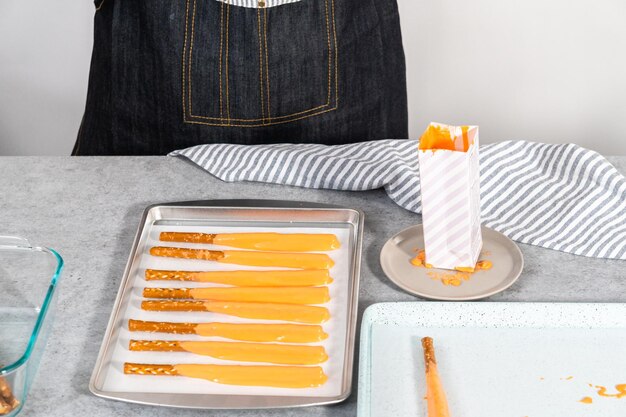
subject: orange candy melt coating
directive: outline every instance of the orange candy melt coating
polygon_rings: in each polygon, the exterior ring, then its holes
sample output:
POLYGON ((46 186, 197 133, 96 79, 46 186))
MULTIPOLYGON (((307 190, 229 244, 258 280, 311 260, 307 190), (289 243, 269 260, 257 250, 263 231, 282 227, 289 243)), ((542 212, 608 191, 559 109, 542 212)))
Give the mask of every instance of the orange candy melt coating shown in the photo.
POLYGON ((334 266, 334 262, 327 254, 307 253, 266 252, 246 251, 232 251, 228 250, 223 252, 224 256, 217 261, 219 262, 243 265, 256 266, 279 267, 310 269, 329 269, 334 266))
POLYGON ((255 366, 221 365, 180 364, 173 367, 179 375, 195 378, 200 378, 223 384, 251 386, 264 386, 288 388, 308 388, 322 386, 328 379, 320 366, 309 367, 289 366, 255 366))
POLYGON ((245 249, 251 249, 269 251, 289 251, 298 252, 321 251, 330 251, 340 248, 339 242, 335 235, 331 234, 292 234, 270 233, 233 233, 231 234, 217 234, 213 240, 213 244, 240 248, 245 249))
POLYGON ((328 356, 323 346, 293 345, 258 343, 187 341, 181 341, 180 344, 183 349, 189 352, 201 355, 209 356, 225 360, 251 362, 263 362, 279 364, 300 365, 309 365, 318 364, 326 361, 328 356))
POLYGON ((461 126, 461 135, 455 135, 450 128, 454 129, 456 127, 452 126, 448 127, 434 124, 430 124, 420 138, 419 147, 420 150, 446 150, 467 152, 471 144, 468 133, 469 126, 461 126))
POLYGON ((243 287, 217 288, 193 288, 189 290, 190 294, 193 299, 198 299, 228 301, 255 302, 281 303, 290 304, 322 304, 328 302, 330 298, 328 287, 243 287))

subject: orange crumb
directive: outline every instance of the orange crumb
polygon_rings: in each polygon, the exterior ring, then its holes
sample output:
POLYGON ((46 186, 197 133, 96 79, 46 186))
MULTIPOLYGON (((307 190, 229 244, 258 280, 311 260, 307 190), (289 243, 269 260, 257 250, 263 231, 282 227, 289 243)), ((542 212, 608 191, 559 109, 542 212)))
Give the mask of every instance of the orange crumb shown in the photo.
POLYGON ((476 265, 476 269, 487 270, 491 269, 492 265, 492 262, 487 260, 480 260, 482 261, 478 261, 476 265))
POLYGON ((415 257, 410 260, 410 261, 412 265, 417 266, 421 266, 423 265, 423 261, 417 257, 415 257))
POLYGON ((459 286, 461 285, 461 281, 457 278, 444 278, 440 281, 445 285, 459 286))
MULTIPOLYGON (((479 260, 474 268, 468 267, 457 267, 454 269, 458 272, 445 271, 447 272, 438 272, 434 271, 426 273, 432 280, 439 280, 443 285, 460 286, 463 281, 469 281, 472 274, 481 270, 489 270, 492 266, 492 262, 487 260, 479 260)), ((414 248, 413 251, 418 253, 416 256, 410 259, 410 263, 414 266, 419 267, 424 267, 430 269, 435 269, 433 266, 425 261, 425 250, 414 248)))
POLYGON ((585 397, 578 401, 585 404, 591 404, 593 401, 591 397, 585 397))
POLYGON ((618 392, 614 394, 608 394, 607 391, 608 391, 606 387, 597 385, 596 384, 595 388, 598 389, 597 394, 602 397, 620 398, 625 397, 626 397, 626 384, 617 384, 619 385, 615 385, 615 390, 618 392))

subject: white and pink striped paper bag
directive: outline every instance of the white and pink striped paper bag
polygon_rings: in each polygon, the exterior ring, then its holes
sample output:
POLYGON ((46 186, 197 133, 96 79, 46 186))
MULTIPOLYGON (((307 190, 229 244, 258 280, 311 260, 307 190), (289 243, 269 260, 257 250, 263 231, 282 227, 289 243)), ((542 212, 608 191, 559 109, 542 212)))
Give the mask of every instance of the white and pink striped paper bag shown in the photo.
POLYGON ((423 224, 425 244, 425 262, 436 268, 453 269, 460 267, 474 268, 482 247, 482 240, 480 224, 479 151, 478 126, 450 126, 432 123, 420 141, 419 158, 423 224), (433 141, 433 136, 440 136, 433 141))

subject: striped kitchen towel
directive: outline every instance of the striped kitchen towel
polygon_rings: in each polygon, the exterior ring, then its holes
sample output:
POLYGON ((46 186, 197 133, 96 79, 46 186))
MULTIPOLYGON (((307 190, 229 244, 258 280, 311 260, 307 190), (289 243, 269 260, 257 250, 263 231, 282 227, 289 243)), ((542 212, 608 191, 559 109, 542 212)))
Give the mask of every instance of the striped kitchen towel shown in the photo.
MULTIPOLYGON (((516 241, 585 256, 626 260, 626 179, 601 155, 573 144, 555 145, 522 141, 507 141, 480 147, 481 210, 482 224, 498 231, 516 241)), ((419 172, 416 140, 383 140, 335 146, 311 144, 284 144, 251 146, 227 144, 201 145, 172 152, 170 156, 184 156, 223 181, 255 181, 304 187, 346 190, 369 190, 383 187, 391 199, 400 206, 416 213, 421 213, 419 172)))

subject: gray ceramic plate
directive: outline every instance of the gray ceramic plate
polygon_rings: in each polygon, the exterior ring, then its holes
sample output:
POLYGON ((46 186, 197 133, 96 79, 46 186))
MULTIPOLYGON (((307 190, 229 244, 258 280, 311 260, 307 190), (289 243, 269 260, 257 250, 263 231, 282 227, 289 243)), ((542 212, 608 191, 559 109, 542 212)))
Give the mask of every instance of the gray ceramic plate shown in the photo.
POLYGON ((448 277, 455 272, 453 271, 412 266, 409 260, 416 255, 416 249, 424 249, 423 225, 416 225, 401 231, 386 242, 381 252, 380 258, 382 269, 391 281, 408 292, 426 298, 441 300, 452 300, 456 301, 481 299, 498 293, 508 288, 517 280, 523 268, 523 257, 521 252, 514 242, 502 234, 486 227, 482 226, 483 250, 479 259, 483 259, 491 261, 493 265, 490 270, 476 272, 470 276, 468 280, 461 280, 460 286, 444 285, 439 277, 448 277))

